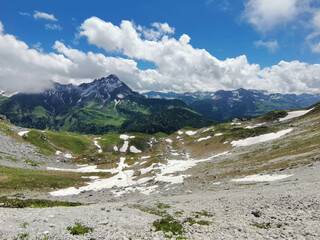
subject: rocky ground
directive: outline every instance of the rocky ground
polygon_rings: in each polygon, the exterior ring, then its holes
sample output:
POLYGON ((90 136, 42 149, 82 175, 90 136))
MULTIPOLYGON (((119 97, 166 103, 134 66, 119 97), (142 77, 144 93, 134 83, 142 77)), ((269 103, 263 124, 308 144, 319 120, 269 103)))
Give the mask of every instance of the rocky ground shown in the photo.
POLYGON ((186 232, 180 235, 188 239, 320 239, 320 194, 319 188, 320 176, 320 164, 316 163, 312 165, 290 171, 295 175, 285 180, 268 183, 244 184, 229 184, 216 186, 215 190, 205 191, 197 191, 173 196, 153 195, 146 197, 133 196, 129 199, 105 202, 101 199, 101 203, 72 208, 18 209, 0 209, 0 233, 1 239, 11 239, 26 232, 32 238, 47 236, 51 239, 165 239, 163 232, 154 230, 152 223, 161 217, 138 209, 135 205, 144 206, 157 209, 157 204, 162 203, 171 207, 165 211, 181 221, 189 217, 209 221, 210 225, 203 225, 186 223, 182 224, 186 232), (72 226, 76 221, 84 225, 93 228, 93 232, 81 237, 72 236, 65 228, 72 226), (210 213, 210 217, 204 216, 195 218, 196 212, 205 212, 210 213), (175 216, 177 212, 182 213, 175 216))

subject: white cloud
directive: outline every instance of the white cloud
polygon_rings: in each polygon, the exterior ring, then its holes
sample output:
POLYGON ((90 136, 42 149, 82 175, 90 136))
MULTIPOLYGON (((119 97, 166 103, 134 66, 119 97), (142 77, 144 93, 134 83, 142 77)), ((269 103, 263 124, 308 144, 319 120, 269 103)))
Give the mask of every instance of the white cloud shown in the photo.
POLYGON ((262 47, 263 47, 267 48, 269 52, 273 52, 277 49, 278 49, 279 46, 277 41, 276 40, 272 41, 267 41, 265 42, 261 40, 254 42, 254 44, 257 48, 262 47))
POLYGON ((0 36, 3 32, 4 28, 2 22, 0 22, 0 36))
POLYGON ((165 35, 167 35, 174 34, 175 30, 175 29, 169 26, 168 23, 160 23, 156 22, 150 25, 155 28, 153 29, 149 29, 141 26, 135 27, 137 31, 141 32, 147 40, 157 40, 165 35))
POLYGON ((126 59, 119 57, 108 57, 104 55, 90 52, 85 53, 67 46, 58 40, 53 47, 56 52, 47 54, 35 49, 31 49, 23 42, 8 34, 0 34, 0 89, 24 92, 37 92, 50 87, 49 79, 62 83, 73 83, 77 84, 112 74, 116 74, 131 87, 136 90, 185 91, 213 91, 221 89, 235 89, 240 87, 254 89, 265 89, 273 92, 294 93, 308 92, 312 93, 320 91, 320 65, 311 65, 297 61, 291 62, 281 62, 277 65, 260 70, 259 65, 249 63, 245 55, 220 61, 203 49, 196 49, 191 46, 189 36, 183 35, 178 39, 165 36, 158 40, 143 40, 132 22, 123 21, 119 27, 96 18, 90 18, 81 25, 81 36, 87 36, 90 42, 104 48, 108 51, 118 51, 132 59, 126 59), (139 70, 137 66, 137 62, 134 59, 140 59, 154 62, 158 69, 139 70))
POLYGON ((259 31, 264 32, 271 30, 276 26, 283 25, 293 20, 298 16, 301 11, 304 11, 305 8, 303 7, 305 2, 309 2, 309 0, 300 0, 302 1, 296 0, 249 0, 245 6, 245 10, 243 15, 246 20, 251 24, 255 26, 259 31))
MULTIPOLYGON (((90 43, 102 48, 109 52, 117 51, 125 55, 130 58, 144 60, 153 62, 158 68, 144 80, 141 87, 137 84, 130 85, 140 90, 164 90, 187 91, 206 90, 211 91, 222 89, 233 89, 242 87, 247 88, 264 89, 276 92, 290 93, 309 92, 319 91, 320 85, 320 79, 317 78, 318 75, 319 65, 309 65, 304 63, 294 62, 288 63, 282 62, 275 66, 261 70, 259 65, 248 63, 246 56, 241 56, 223 61, 220 61, 203 49, 195 49, 190 44, 190 37, 186 35, 182 35, 178 40, 165 36, 159 40, 143 40, 135 28, 132 22, 126 21, 122 21, 120 27, 116 26, 109 22, 105 22, 98 18, 93 17, 85 21, 81 26, 80 36, 86 36, 90 43)), ((261 42, 270 49, 275 49, 278 42, 261 42)))
POLYGON ((20 12, 18 13, 22 16, 31 16, 31 14, 24 12, 20 12))
POLYGON ((33 15, 34 18, 37 19, 43 19, 51 21, 58 21, 53 14, 44 13, 44 12, 35 11, 33 15))
POLYGON ((48 30, 56 30, 61 31, 64 29, 58 24, 45 24, 45 28, 48 30))
POLYGON ((320 42, 318 43, 313 45, 312 47, 312 51, 315 53, 320 53, 320 42))
POLYGON ((38 52, 43 53, 43 47, 42 49, 41 44, 42 43, 38 42, 37 43, 32 46, 32 47, 38 51, 38 52))

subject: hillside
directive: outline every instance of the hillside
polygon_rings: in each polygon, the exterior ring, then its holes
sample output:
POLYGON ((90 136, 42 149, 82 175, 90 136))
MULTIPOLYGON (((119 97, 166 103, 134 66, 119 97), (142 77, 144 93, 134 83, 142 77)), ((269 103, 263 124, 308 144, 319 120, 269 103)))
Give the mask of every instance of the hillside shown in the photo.
POLYGON ((1 167, 1 211, 10 227, 0 226, 0 235, 11 239, 27 233, 30 238, 41 237, 75 239, 67 228, 77 224, 92 228, 87 234, 76 239, 130 238, 155 239, 180 238, 195 239, 246 238, 251 239, 282 238, 286 239, 297 238, 317 239, 320 233, 318 228, 313 228, 320 223, 320 197, 318 189, 320 178, 318 173, 320 169, 320 127, 320 104, 316 104, 308 109, 289 111, 273 111, 250 121, 225 123, 198 129, 184 128, 169 135, 159 134, 153 135, 138 133, 93 135, 79 135, 75 133, 20 128, 5 121, 0 121, 0 139, 2 143, 0 147, 1 167), (42 208, 51 206, 75 206, 71 207, 42 208), (90 205, 75 207, 81 204, 90 203, 90 205), (22 209, 11 208, 19 205, 22 209))
POLYGON ((226 91, 222 90, 214 92, 175 93, 173 92, 166 93, 154 92, 148 92, 143 94, 148 98, 171 99, 179 99, 185 102, 189 106, 199 113, 220 121, 227 121, 237 117, 237 118, 244 117, 249 118, 256 117, 274 110, 297 109, 307 107, 319 101, 320 101, 320 95, 318 94, 310 95, 312 94, 302 94, 298 95, 292 94, 288 94, 270 93, 266 91, 240 89, 232 91, 226 91))
MULTIPOLYGON (((16 94, 9 98, 0 98, 0 113, 7 116, 10 121, 15 124, 24 127, 43 129, 51 129, 69 131, 81 133, 101 134, 109 132, 117 132, 122 129, 122 125, 125 121, 128 128, 128 121, 139 118, 148 119, 150 115, 156 113, 161 117, 161 112, 170 109, 184 109, 185 120, 181 118, 179 124, 172 124, 168 126, 171 132, 188 125, 187 118, 199 118, 198 124, 193 124, 194 127, 201 127, 212 124, 214 121, 207 118, 207 121, 203 121, 204 117, 199 115, 194 115, 189 107, 183 102, 179 100, 149 99, 138 93, 131 90, 126 84, 121 81, 114 75, 110 75, 109 77, 96 80, 77 86, 70 84, 65 86, 54 82, 54 88, 38 94, 16 94)), ((167 114, 171 118, 176 118, 175 111, 168 111, 167 114)), ((131 131, 140 131, 141 128, 135 130, 134 126, 129 126, 131 131)), ((145 128, 149 128, 150 122, 144 121, 145 128)), ((160 125, 165 123, 158 122, 160 125)), ((168 125, 168 121, 164 124, 168 125)), ((140 123, 140 127, 144 128, 140 123)))

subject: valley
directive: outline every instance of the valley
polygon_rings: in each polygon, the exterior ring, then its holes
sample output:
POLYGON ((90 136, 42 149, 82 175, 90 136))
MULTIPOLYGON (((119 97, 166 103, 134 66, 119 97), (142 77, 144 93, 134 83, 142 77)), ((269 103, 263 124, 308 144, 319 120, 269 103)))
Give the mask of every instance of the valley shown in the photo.
POLYGON ((204 239, 245 238, 254 239, 291 238, 317 239, 320 233, 314 226, 319 225, 320 218, 319 211, 319 146, 320 130, 318 124, 320 117, 320 108, 318 103, 305 110, 283 111, 273 111, 252 120, 228 122, 201 128, 183 128, 170 134, 118 133, 95 135, 80 135, 76 133, 48 130, 29 129, 16 126, 3 119, 0 124, 1 190, 1 220, 6 219, 10 227, 0 227, 1 238, 10 239, 25 235, 30 239, 132 239, 204 239), (92 229, 82 237, 70 234, 67 229, 77 223, 92 229))

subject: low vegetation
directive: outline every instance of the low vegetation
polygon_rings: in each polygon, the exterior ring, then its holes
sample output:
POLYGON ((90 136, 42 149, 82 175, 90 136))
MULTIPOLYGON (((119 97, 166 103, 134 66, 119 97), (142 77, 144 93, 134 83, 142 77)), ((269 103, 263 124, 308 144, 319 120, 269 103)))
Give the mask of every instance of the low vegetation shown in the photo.
POLYGON ((48 171, 38 170, 22 169, 0 166, 0 194, 4 194, 14 192, 19 192, 27 190, 36 191, 50 191, 63 188, 72 187, 76 186, 77 187, 82 186, 87 180, 80 177, 86 174, 65 172, 48 171))
POLYGON ((67 229, 70 233, 70 234, 75 235, 84 235, 88 233, 93 232, 93 228, 85 226, 81 224, 76 222, 74 225, 75 226, 68 226, 67 229))
MULTIPOLYGON (((27 199, 25 200, 17 198, 0 197, 0 207, 5 208, 36 208, 57 207, 69 207, 80 206, 83 204, 79 203, 72 202, 54 201, 38 199, 27 199)), ((23 226, 24 228, 30 224, 24 222, 23 226)))

